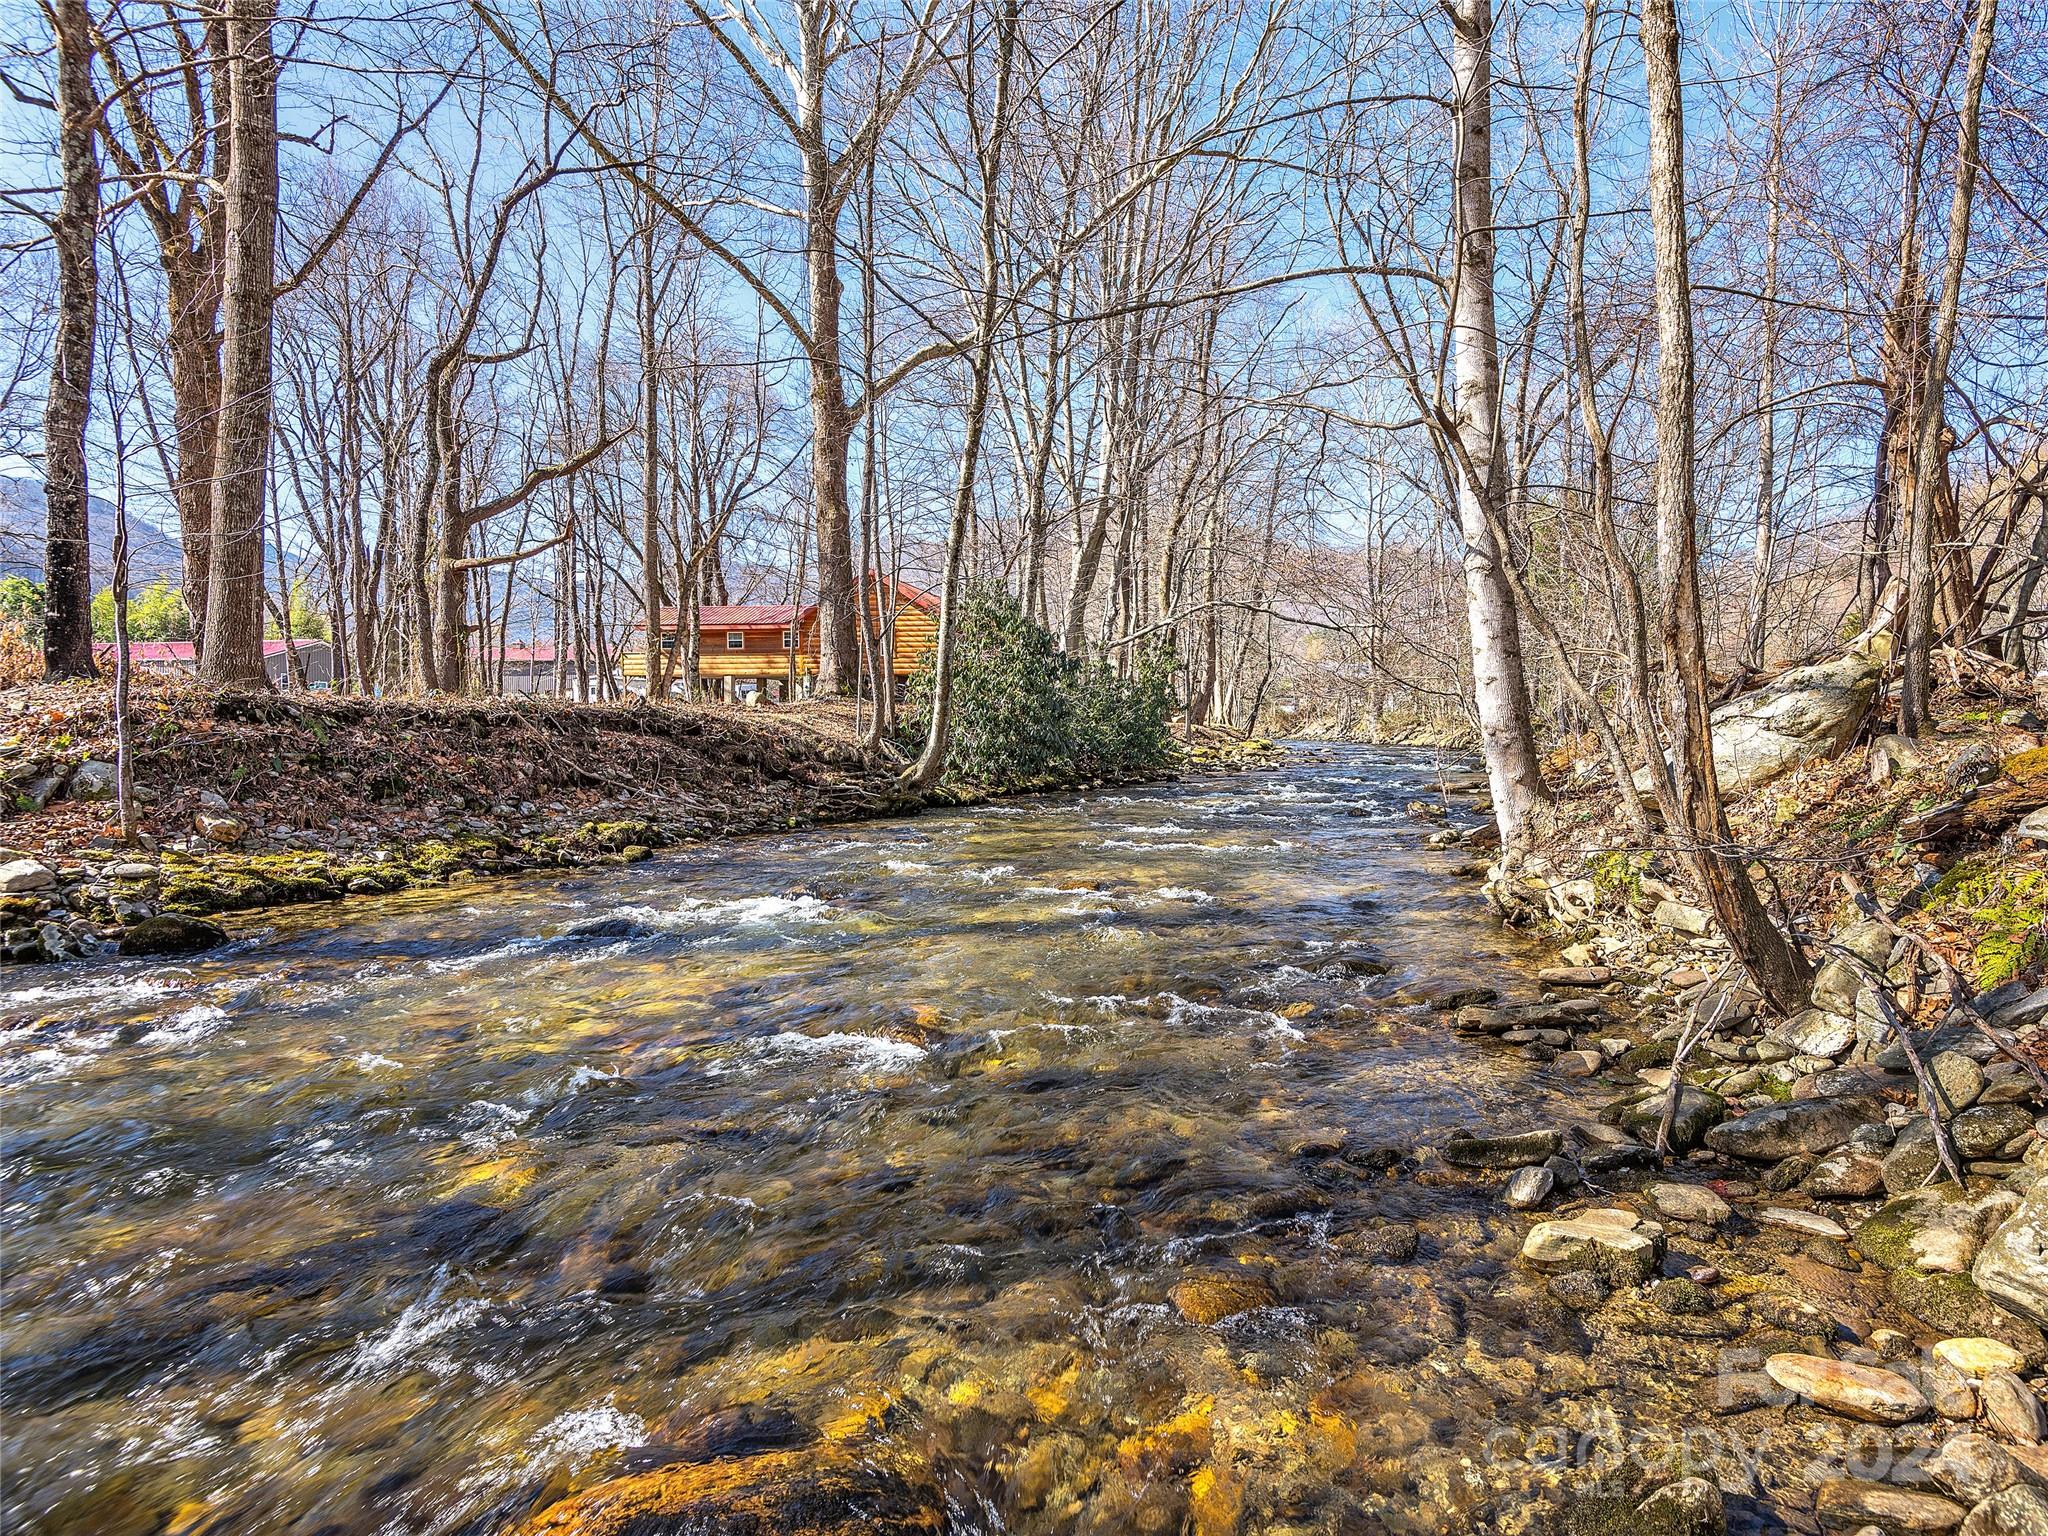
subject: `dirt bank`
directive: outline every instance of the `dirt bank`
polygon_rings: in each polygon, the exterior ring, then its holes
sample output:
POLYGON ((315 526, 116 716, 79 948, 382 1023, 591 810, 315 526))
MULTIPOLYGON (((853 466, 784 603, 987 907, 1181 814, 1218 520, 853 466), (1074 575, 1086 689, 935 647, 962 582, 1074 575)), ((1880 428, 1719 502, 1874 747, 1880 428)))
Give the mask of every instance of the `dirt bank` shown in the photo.
MULTIPOLYGON (((121 843, 113 798, 114 726, 110 691, 102 685, 55 685, 13 690, 0 706, 0 761, 11 807, 0 829, 0 956, 16 962, 71 958, 117 943, 132 954, 201 946, 213 936, 203 920, 219 913, 389 891, 466 876, 632 860, 679 842, 901 814, 974 796, 956 787, 923 796, 897 786, 900 763, 862 748, 852 705, 834 700, 756 709, 709 705, 587 705, 548 700, 386 700, 232 692, 154 678, 137 686, 130 716, 138 839, 121 843)), ((1263 745, 1203 739, 1191 744, 1187 767, 1213 770, 1256 756, 1263 745)))

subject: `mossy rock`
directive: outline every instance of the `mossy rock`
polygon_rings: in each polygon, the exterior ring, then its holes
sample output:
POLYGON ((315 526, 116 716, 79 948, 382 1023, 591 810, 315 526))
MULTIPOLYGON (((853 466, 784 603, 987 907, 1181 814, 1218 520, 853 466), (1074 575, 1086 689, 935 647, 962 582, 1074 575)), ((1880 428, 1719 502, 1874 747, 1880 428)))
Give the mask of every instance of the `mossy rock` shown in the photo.
POLYGON ((619 854, 633 847, 651 848, 663 845, 666 841, 659 828, 650 822, 633 820, 593 821, 585 823, 577 829, 571 840, 575 845, 619 854))
MULTIPOLYGON (((1978 989, 1989 991, 2013 979, 2048 956, 2048 871, 1986 855, 1959 860, 1929 889, 1922 905, 1929 913, 1943 917, 1974 937, 1971 950, 1978 989)), ((2048 751, 2044 748, 2019 756, 2029 758, 2048 751)))
POLYGON ((2009 1345, 2025 1356, 2029 1370, 2048 1358, 2048 1338, 2031 1322, 2006 1311, 1982 1293, 1967 1275, 1923 1272, 1909 1266, 1893 1270, 1890 1287, 1893 1298, 1903 1310, 1944 1337, 1989 1337, 2009 1345))
POLYGON ((1675 1040, 1664 1039, 1649 1041, 1632 1047, 1616 1058, 1616 1068, 1632 1071, 1670 1066, 1675 1058, 1675 1040))

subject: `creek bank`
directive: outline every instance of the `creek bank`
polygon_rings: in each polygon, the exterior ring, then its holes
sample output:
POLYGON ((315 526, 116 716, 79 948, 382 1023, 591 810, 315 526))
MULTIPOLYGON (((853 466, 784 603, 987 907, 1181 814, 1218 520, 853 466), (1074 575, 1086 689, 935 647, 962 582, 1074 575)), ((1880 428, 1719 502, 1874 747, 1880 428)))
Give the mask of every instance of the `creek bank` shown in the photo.
MULTIPOLYGON (((1791 1404, 1890 1438, 1887 1459, 1925 1453, 1935 1471, 1829 1478, 1795 1493, 1824 1529, 1996 1531, 2048 1504, 2048 1336, 2048 1120, 2039 1064, 2048 1060, 2048 873, 2043 867, 2048 770, 2038 714, 2003 697, 1963 710, 1954 696, 1935 736, 1912 744, 1880 733, 1868 753, 1844 758, 1877 698, 1877 671, 1850 657, 1715 711, 1717 765, 1742 797, 1730 810, 1738 839, 1789 855, 1782 897, 1823 962, 1805 1013, 1770 1020, 1707 912, 1692 903, 1663 857, 1632 848, 1594 763, 1569 766, 1554 828, 1534 849, 1464 866, 1507 919, 1560 935, 1565 945, 1537 1003, 1464 1008, 1453 1027, 1582 1082, 1600 1126, 1542 1127, 1510 1140, 1536 1146, 1560 1129, 1585 1193, 1535 1205, 1521 1255, 1565 1304, 1594 1320, 1623 1308, 1664 1308, 1694 1329, 1753 1347, 1765 1368, 1713 1410, 1734 1417, 1791 1404), (1872 922, 1842 898, 1831 871, 1860 867, 1888 915, 1872 922), (1875 974, 1913 1016, 1910 1058, 1868 980, 1875 974), (1977 995, 1964 1007, 1945 1006, 1949 973, 1977 995), (1656 1152, 1667 1097, 1675 1094, 1667 1160, 1656 1152), (1935 1121, 1951 1144, 1962 1183, 1947 1176, 1935 1121), (1698 1033, 1687 1059, 1674 1065, 1682 1038, 1698 1033)), ((1447 850, 1490 848, 1491 827, 1462 825, 1431 840, 1447 850)))
MULTIPOLYGON (((10 804, 0 835, 0 962, 31 963, 77 959, 114 950, 127 955, 191 954, 226 937, 213 917, 509 874, 635 862, 659 849, 743 834, 784 831, 982 802, 989 793, 951 783, 920 794, 897 784, 900 765, 860 746, 850 705, 824 700, 777 708, 571 704, 550 700, 393 700, 235 693, 152 679, 138 682, 132 707, 137 838, 123 843, 114 824, 113 724, 107 689, 83 683, 16 690, 0 719, 0 765, 10 804)), ((1181 773, 1212 773, 1270 764, 1283 753, 1271 743, 1202 731, 1185 742, 1181 773)), ((1030 789, 1097 787, 1102 781, 1079 777, 1030 789)))

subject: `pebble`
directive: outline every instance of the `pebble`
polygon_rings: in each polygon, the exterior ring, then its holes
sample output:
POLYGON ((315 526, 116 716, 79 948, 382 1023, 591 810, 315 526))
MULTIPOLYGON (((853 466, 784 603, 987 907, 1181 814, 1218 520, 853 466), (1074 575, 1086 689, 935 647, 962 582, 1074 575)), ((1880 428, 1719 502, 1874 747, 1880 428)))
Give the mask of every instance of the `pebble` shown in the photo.
POLYGON ((1664 1182, 1652 1185, 1649 1190, 1650 1198, 1660 1214, 1670 1219, 1699 1222, 1717 1225, 1727 1220, 1732 1213, 1728 1202, 1712 1189, 1702 1185, 1664 1182))
POLYGON ((2048 1418, 2039 1399, 2017 1374, 2009 1370, 1997 1370, 1986 1374, 1978 1384, 1985 1415, 1993 1428, 2010 1439, 2028 1445, 2041 1444, 2048 1436, 2048 1418))
POLYGON ((1549 1198, 1556 1188, 1557 1178, 1548 1166, 1536 1166, 1519 1169, 1508 1181, 1503 1197, 1504 1203, 1516 1210, 1527 1210, 1536 1208, 1549 1198))

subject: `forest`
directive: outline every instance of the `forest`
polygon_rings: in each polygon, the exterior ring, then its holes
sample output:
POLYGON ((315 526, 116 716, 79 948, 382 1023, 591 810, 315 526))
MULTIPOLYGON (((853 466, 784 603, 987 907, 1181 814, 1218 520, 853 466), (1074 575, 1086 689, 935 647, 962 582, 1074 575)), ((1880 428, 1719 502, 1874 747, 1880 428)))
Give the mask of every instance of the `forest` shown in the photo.
POLYGON ((887 614, 858 599, 879 578, 954 598, 965 583, 1002 584, 1066 651, 1131 675, 1158 648, 1188 716, 1237 726, 1498 737, 1530 777, 1530 717, 1547 733, 1595 731, 1677 658, 1672 607, 1697 608, 1702 679, 1752 678, 1900 616, 1909 679, 1942 643, 2031 662, 2043 558, 2043 70, 2038 10, 1925 4, 1457 7, 1390 11, 1276 0, 1104 5, 417 6, 366 16, 80 2, 22 14, 9 61, 8 330, 0 450, 46 487, 47 593, 30 632, 52 677, 94 671, 89 611, 118 582, 86 524, 121 511, 175 537, 196 668, 214 681, 260 681, 260 640, 310 630, 334 644, 333 687, 371 694, 496 692, 517 646, 552 648, 551 692, 605 700, 628 686, 621 662, 687 692, 650 613, 693 641, 701 608, 816 601, 816 689, 886 697, 887 614))

